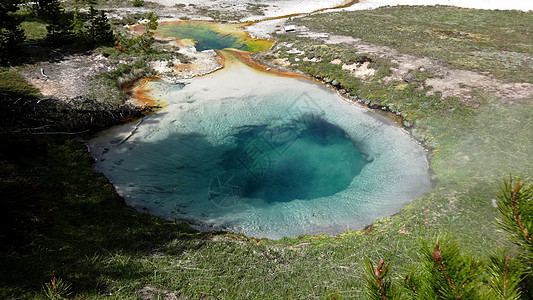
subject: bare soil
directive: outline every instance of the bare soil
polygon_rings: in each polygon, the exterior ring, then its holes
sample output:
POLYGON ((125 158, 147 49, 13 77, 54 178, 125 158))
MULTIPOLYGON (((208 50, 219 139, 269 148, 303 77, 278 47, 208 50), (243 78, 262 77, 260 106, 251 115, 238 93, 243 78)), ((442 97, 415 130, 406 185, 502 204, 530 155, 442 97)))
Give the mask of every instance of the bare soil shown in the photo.
MULTIPOLYGON (((456 97, 463 103, 476 108, 479 104, 474 94, 478 91, 488 92, 498 98, 505 103, 516 101, 529 100, 533 101, 533 84, 527 83, 505 83, 489 75, 477 73, 472 71, 453 69, 446 66, 441 62, 435 59, 403 53, 389 47, 376 45, 351 37, 310 31, 302 26, 297 28, 298 36, 321 40, 326 44, 348 44, 360 53, 366 53, 379 56, 398 65, 392 69, 392 76, 385 78, 385 82, 404 80, 405 76, 414 70, 429 73, 429 78, 425 79, 424 86, 432 87, 429 93, 441 92, 443 98, 456 97)), ((358 68, 351 66, 342 66, 346 69, 352 67, 354 76, 363 76, 367 74, 362 66, 358 68)))
POLYGON ((26 79, 30 83, 40 90, 43 96, 61 99, 69 99, 86 95, 89 81, 92 76, 113 70, 114 67, 112 63, 98 51, 93 51, 88 53, 67 55, 48 61, 39 62, 28 68, 24 69, 21 73, 26 79))

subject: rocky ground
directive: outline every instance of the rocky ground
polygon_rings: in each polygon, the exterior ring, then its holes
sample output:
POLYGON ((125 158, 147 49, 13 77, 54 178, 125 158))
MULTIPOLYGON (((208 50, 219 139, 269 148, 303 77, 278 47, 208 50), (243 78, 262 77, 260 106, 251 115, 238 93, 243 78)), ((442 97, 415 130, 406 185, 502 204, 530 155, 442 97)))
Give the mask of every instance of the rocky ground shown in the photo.
MULTIPOLYGON (((110 3, 105 7, 101 7, 112 22, 125 21, 143 22, 142 17, 153 10, 161 21, 184 20, 203 20, 237 22, 269 18, 298 13, 305 13, 342 4, 345 0, 307 1, 304 7, 300 1, 294 0, 275 1, 221 0, 182 1, 170 0, 145 1, 144 7, 123 6, 110 3)), ((111 71, 119 64, 128 62, 111 60, 98 51, 72 54, 53 53, 45 59, 40 59, 34 64, 22 70, 23 76, 45 96, 61 99, 67 99, 90 94, 90 83, 92 76, 111 71)), ((157 60, 150 62, 150 66, 159 74, 177 79, 194 77, 212 72, 222 67, 220 59, 213 51, 198 52, 192 47, 185 47, 177 45, 174 41, 166 39, 155 44, 160 47, 178 51, 186 57, 188 61, 173 60, 174 66, 170 67, 167 60, 157 60)), ((265 36, 274 31, 267 25, 253 26, 265 36)), ((42 52, 51 52, 57 50, 49 49, 41 49, 42 52)), ((282 24, 286 20, 281 20, 273 23, 282 24)), ((121 31, 127 31, 126 27, 121 31)))
POLYGON ((173 79, 188 79, 197 76, 205 75, 213 72, 223 67, 223 62, 220 56, 213 50, 198 51, 192 46, 183 46, 176 43, 174 39, 165 39, 174 47, 175 51, 183 55, 186 60, 182 61, 175 59, 170 64, 168 60, 154 60, 149 62, 150 66, 161 76, 173 79))
POLYGON ((88 84, 92 76, 113 70, 114 66, 112 62, 97 51, 92 51, 88 53, 78 54, 73 54, 59 57, 55 60, 40 62, 28 68, 26 68, 21 72, 28 82, 38 88, 43 96, 61 99, 68 99, 86 95, 88 92, 88 84))

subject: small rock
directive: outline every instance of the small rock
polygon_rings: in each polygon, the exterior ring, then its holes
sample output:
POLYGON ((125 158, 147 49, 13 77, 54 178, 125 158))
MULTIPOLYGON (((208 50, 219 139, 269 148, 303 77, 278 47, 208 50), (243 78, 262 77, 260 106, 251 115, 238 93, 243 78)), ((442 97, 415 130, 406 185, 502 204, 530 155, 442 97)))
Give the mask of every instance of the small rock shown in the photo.
POLYGON ((417 79, 416 75, 412 74, 413 73, 409 73, 407 74, 403 77, 403 80, 406 82, 411 82, 416 80, 417 79))

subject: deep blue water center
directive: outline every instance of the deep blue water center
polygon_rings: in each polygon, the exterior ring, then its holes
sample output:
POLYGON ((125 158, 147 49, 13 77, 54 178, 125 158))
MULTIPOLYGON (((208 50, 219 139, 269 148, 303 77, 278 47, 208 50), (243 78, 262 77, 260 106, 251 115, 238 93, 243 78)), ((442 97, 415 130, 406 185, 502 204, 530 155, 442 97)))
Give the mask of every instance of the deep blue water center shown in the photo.
POLYGON ((262 199, 268 202, 286 202, 298 199, 305 200, 330 196, 347 188, 368 161, 366 155, 359 150, 343 129, 326 121, 320 117, 312 115, 307 115, 300 119, 260 126, 248 126, 241 128, 233 137, 235 141, 235 148, 223 154, 223 161, 222 166, 228 174, 233 174, 232 182, 244 197, 262 199))

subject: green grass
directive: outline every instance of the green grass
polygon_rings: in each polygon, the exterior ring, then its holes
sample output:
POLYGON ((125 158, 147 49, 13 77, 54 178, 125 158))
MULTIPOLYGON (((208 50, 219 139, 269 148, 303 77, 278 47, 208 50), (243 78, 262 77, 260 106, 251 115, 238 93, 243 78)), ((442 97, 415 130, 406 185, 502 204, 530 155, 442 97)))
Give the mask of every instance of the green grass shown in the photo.
POLYGON ((36 97, 40 96, 40 92, 34 87, 25 80, 20 74, 15 71, 10 70, 6 68, 0 68, 0 93, 8 94, 13 95, 16 97, 36 97))
POLYGON ((29 6, 25 6, 18 10, 15 14, 24 19, 22 23, 21 22, 21 27, 24 31, 27 41, 39 41, 44 40, 47 34, 46 23, 44 20, 37 18, 33 16, 29 6))
MULTIPOLYGON (((368 105, 384 106, 405 116, 407 121, 414 124, 412 133, 429 146, 434 189, 405 207, 397 215, 377 221, 365 230, 347 232, 336 237, 308 236, 277 241, 261 240, 228 233, 199 233, 186 226, 136 212, 126 207, 109 182, 91 169, 91 160, 84 145, 76 140, 52 137, 2 135, 0 146, 0 266, 0 298, 42 298, 41 287, 55 276, 72 285, 75 299, 97 299, 107 296, 117 299, 137 299, 141 290, 157 289, 153 294, 173 292, 180 298, 231 299, 330 299, 335 295, 349 299, 366 299, 362 285, 362 258, 366 253, 374 262, 387 254, 394 263, 394 276, 403 277, 412 264, 418 261, 417 252, 422 238, 427 239, 439 233, 447 232, 460 243, 462 251, 480 259, 501 246, 516 251, 494 223, 498 210, 491 205, 502 181, 510 173, 526 176, 533 175, 533 103, 505 103, 481 90, 475 94, 481 107, 473 109, 452 98, 443 100, 437 95, 427 97, 419 82, 394 82, 386 86, 380 80, 389 74, 392 64, 388 61, 351 50, 343 46, 321 46, 316 42, 285 36, 284 40, 292 42, 305 53, 298 57, 316 55, 351 62, 367 56, 378 72, 375 77, 364 80, 349 76, 337 66, 325 61, 318 63, 295 62, 298 55, 274 49, 292 62, 294 67, 325 80, 337 79, 350 95, 356 96, 368 105)), ((449 8, 435 8, 432 14, 446 13, 449 8)), ((508 71, 506 78, 514 78, 514 72, 508 71)), ((391 15, 397 13, 391 8, 386 8, 391 15)), ((517 30, 513 22, 508 30, 517 30)), ((405 8, 399 6, 398 11, 405 12, 405 8)), ((431 75, 420 73, 419 78, 431 75)), ((374 11, 378 16, 383 10, 374 11)))
POLYGON ((360 38, 367 42, 388 46, 410 53, 439 59, 454 68, 487 72, 507 82, 526 82, 533 83, 533 12, 476 10, 441 6, 434 7, 430 6, 401 6, 379 8, 375 10, 318 14, 294 20, 298 23, 305 25, 314 30, 325 31, 360 38))
POLYGON ((45 23, 34 20, 27 20, 23 22, 22 21, 21 26, 25 33, 27 41, 37 41, 42 40, 46 37, 47 33, 46 25, 45 23))
MULTIPOLYGON (((199 233, 187 227, 144 214, 140 214, 125 206, 104 176, 94 174, 90 166, 90 159, 83 144, 73 139, 3 135, 2 140, 6 142, 0 149, 0 164, 3 169, 0 185, 2 193, 2 247, 0 253, 2 287, 0 293, 1 298, 21 297, 25 298, 42 297, 39 293, 42 285, 56 277, 71 285, 76 298, 97 299, 105 295, 111 295, 116 299, 136 298, 135 294, 147 287, 173 292, 180 296, 205 299, 229 298, 327 298, 335 294, 349 298, 362 298, 361 263, 364 253, 375 260, 387 253, 396 262, 397 271, 418 260, 414 251, 420 246, 419 239, 440 231, 457 231, 448 223, 453 215, 444 213, 437 201, 427 214, 417 206, 428 201, 408 206, 400 216, 377 221, 373 228, 363 232, 354 232, 335 237, 318 236, 274 241, 249 239, 238 235, 218 233, 199 233), (434 212, 442 213, 442 217, 435 219, 434 212)), ((462 214, 453 221, 464 225, 464 220, 471 220, 467 209, 461 208, 462 214)), ((488 248, 493 245, 476 239, 479 246, 488 248)), ((495 233, 488 227, 484 233, 495 233)))
POLYGON ((256 15, 260 16, 264 15, 264 9, 268 7, 268 5, 262 4, 257 4, 247 3, 247 8, 246 6, 247 11, 248 11, 254 15, 256 15))
POLYGON ((0 257, 3 268, 0 274, 2 298, 39 296, 40 287, 55 276, 72 285, 73 291, 78 298, 97 298, 111 294, 117 299, 135 298, 134 294, 146 286, 177 292, 181 296, 216 298, 298 298, 302 297, 321 298, 334 294, 350 297, 361 295, 360 276, 360 263, 363 253, 375 258, 389 250, 394 257, 410 261, 416 259, 408 249, 418 244, 418 239, 423 233, 407 235, 401 239, 394 238, 397 229, 414 221, 415 217, 393 225, 389 218, 376 223, 374 231, 331 238, 320 236, 278 242, 254 240, 231 234, 198 233, 188 227, 136 212, 124 205, 103 176, 94 174, 90 167, 90 159, 83 144, 71 139, 3 135, 2 140, 7 142, 0 150, 0 160, 6 171, 0 181, 3 202, 2 229, 3 246, 0 257), (298 245, 305 241, 312 241, 310 245, 298 245))
MULTIPOLYGON (((167 243, 179 238, 183 249, 193 247, 203 239, 206 234, 198 234, 186 226, 177 225, 152 216, 139 214, 124 205, 109 182, 101 175, 96 175, 90 166, 91 160, 84 145, 72 139, 15 136, 3 134, 0 158, 2 173, 0 179, 2 206, 2 243, 0 259, 3 265, 0 278, 3 283, 0 295, 4 298, 11 294, 40 289, 41 284, 56 276, 72 284, 77 292, 91 292, 98 296, 100 287, 117 277, 137 279, 143 276, 144 270, 136 268, 137 262, 128 262, 127 257, 133 256, 139 258, 167 247, 167 243)), ((176 253, 182 250, 175 247, 167 250, 176 253)))
POLYGON ((423 80, 432 75, 415 70, 418 79, 410 83, 400 82, 393 82, 389 84, 384 84, 383 79, 391 74, 391 69, 395 64, 378 56, 356 52, 353 47, 345 45, 326 45, 317 40, 309 40, 286 34, 276 36, 278 43, 264 58, 271 59, 277 57, 286 59, 291 63, 291 67, 297 69, 322 81, 333 85, 336 84, 338 89, 342 89, 348 94, 355 97, 368 106, 387 110, 402 117, 405 125, 409 128, 415 122, 428 117, 432 114, 439 115, 449 115, 448 110, 454 109, 454 115, 468 115, 473 111, 454 99, 448 99, 444 102, 440 102, 440 93, 430 96, 426 95, 427 88, 423 86, 423 80), (356 77, 341 68, 343 64, 361 63, 362 62, 369 62, 369 67, 375 69, 375 75, 362 79, 356 77), (283 41, 302 52, 301 54, 289 53, 289 48, 285 47, 283 41), (331 64, 332 60, 340 60, 339 64, 331 64), (304 61, 307 59, 318 59, 321 61, 304 61))

